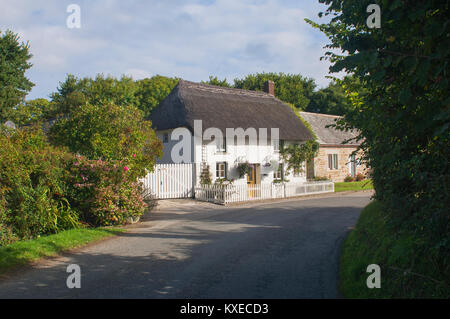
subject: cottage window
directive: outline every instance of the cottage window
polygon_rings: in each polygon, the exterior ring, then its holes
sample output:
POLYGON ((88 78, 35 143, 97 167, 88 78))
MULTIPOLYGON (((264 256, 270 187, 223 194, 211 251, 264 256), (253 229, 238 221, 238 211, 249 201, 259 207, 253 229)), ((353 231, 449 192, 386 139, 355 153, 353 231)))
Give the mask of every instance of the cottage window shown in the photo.
POLYGON ((274 153, 275 152, 279 152, 280 150, 280 140, 273 140, 274 153))
POLYGON ((226 174, 227 176, 226 162, 219 162, 217 163, 216 164, 216 178, 225 178, 225 179, 227 178, 226 174))
POLYGON ((222 137, 224 138, 216 138, 216 152, 222 152, 222 153, 226 152, 226 137, 222 137))
POLYGON ((333 170, 333 169, 337 170, 338 168, 338 154, 328 154, 328 166, 329 170, 333 170))
POLYGON ((168 133, 164 133, 163 136, 163 143, 168 143, 169 141, 169 134, 168 133))
POLYGON ((278 180, 283 178, 283 164, 281 163, 278 164, 278 169, 274 171, 274 175, 273 177, 274 179, 278 179, 278 180))

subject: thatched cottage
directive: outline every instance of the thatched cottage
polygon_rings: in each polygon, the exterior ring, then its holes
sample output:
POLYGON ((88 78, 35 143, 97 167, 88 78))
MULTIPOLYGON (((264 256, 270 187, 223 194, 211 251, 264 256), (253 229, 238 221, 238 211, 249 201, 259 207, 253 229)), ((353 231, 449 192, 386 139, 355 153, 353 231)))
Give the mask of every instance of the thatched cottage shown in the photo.
POLYGON ((281 162, 279 153, 280 143, 301 143, 313 138, 309 130, 290 108, 274 96, 274 82, 267 81, 265 92, 252 91, 201 84, 181 80, 178 84, 162 103, 152 113, 150 118, 159 138, 164 142, 164 154, 158 163, 165 164, 174 163, 174 151, 178 152, 178 148, 181 140, 176 130, 183 127, 187 133, 184 137, 190 145, 190 149, 183 149, 184 162, 199 164, 200 170, 196 177, 198 182, 202 170, 206 168, 210 171, 213 181, 219 179, 233 179, 235 184, 262 184, 280 180, 287 175, 290 183, 301 183, 306 181, 306 174, 289 174, 281 162), (234 136, 230 139, 227 129, 232 129, 236 131, 240 128, 246 133, 257 132, 257 142, 247 136, 243 140, 234 136), (240 167, 244 164, 248 164, 248 174, 241 176, 240 167), (208 137, 213 132, 217 132, 217 128, 223 135, 218 139, 215 133, 213 140, 208 137), (278 137, 273 129, 278 129, 278 137))

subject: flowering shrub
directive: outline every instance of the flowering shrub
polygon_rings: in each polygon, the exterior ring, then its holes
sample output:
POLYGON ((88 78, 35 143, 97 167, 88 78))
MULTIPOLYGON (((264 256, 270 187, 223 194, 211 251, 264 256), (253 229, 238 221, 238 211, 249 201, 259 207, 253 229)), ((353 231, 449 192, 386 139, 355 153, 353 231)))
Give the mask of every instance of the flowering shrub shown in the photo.
POLYGON ((39 127, 33 127, 9 132, 1 130, 0 136, 0 244, 7 243, 17 238, 22 239, 32 238, 41 234, 55 233, 61 230, 79 226, 78 217, 75 211, 71 208, 65 195, 67 190, 65 182, 68 173, 65 168, 72 155, 64 150, 55 148, 49 144, 39 127))
POLYGON ((361 181, 365 179, 365 177, 362 173, 358 173, 355 178, 356 181, 361 181))
POLYGON ((354 179, 351 175, 347 175, 344 179, 344 182, 353 182, 354 180, 354 179))
POLYGON ((99 226, 125 224, 129 218, 135 218, 141 216, 145 211, 147 206, 142 195, 142 187, 137 181, 129 165, 126 161, 116 161, 90 160, 82 156, 77 156, 70 165, 71 178, 70 183, 71 187, 70 196, 70 201, 73 207, 77 208, 83 221, 95 226, 99 226))

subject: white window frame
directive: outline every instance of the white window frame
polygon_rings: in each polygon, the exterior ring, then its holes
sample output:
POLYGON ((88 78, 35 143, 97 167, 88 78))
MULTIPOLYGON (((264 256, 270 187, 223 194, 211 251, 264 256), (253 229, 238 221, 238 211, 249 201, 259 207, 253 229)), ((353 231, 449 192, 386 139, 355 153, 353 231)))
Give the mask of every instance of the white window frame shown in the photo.
POLYGON ((225 162, 217 162, 216 165, 216 178, 222 178, 226 179, 227 177, 227 163, 225 162))
POLYGON ((222 137, 221 141, 220 139, 216 138, 216 153, 226 153, 227 150, 226 137, 222 137))
POLYGON ((277 140, 273 140, 273 148, 275 153, 279 153, 280 151, 280 141, 279 139, 277 140))
POLYGON ((278 165, 277 171, 276 169, 273 173, 273 178, 276 180, 283 179, 283 165, 284 164, 280 163, 278 165))
POLYGON ((339 164, 338 159, 339 161, 338 154, 336 153, 329 153, 328 155, 327 153, 328 161, 328 170, 338 170, 339 168, 339 164), (331 161, 330 159, 331 157, 331 161))

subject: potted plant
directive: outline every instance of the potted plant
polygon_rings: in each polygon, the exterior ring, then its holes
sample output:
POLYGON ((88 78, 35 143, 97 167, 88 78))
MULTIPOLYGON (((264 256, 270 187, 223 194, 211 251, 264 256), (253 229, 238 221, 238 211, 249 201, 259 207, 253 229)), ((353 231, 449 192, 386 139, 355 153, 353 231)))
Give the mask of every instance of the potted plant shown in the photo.
POLYGON ((248 174, 249 170, 249 166, 250 167, 248 162, 243 162, 245 163, 240 163, 237 165, 237 169, 239 173, 239 177, 241 178, 247 174, 248 174))

